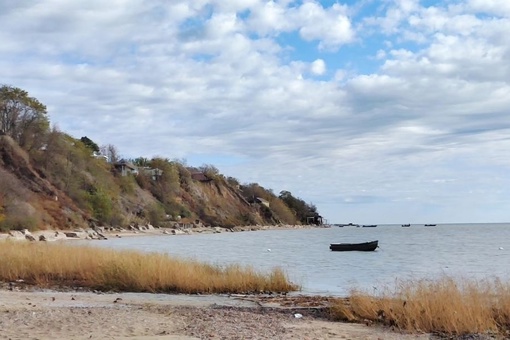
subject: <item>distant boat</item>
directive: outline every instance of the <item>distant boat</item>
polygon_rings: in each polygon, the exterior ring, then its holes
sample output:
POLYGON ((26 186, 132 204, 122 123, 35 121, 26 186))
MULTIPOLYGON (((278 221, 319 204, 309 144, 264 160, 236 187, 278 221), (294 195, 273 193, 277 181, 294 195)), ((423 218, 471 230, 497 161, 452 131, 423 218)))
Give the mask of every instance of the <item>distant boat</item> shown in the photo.
POLYGON ((405 227, 409 227, 412 225, 408 224, 403 224, 400 226, 405 227))
POLYGON ((377 227, 377 225, 362 225, 362 227, 366 228, 367 227, 377 227))
POLYGON ((374 251, 378 246, 378 240, 374 241, 361 243, 342 243, 330 244, 330 250, 333 251, 374 251))
POLYGON ((423 226, 428 227, 433 227, 437 225, 435 224, 426 224, 423 226))
POLYGON ((339 227, 350 226, 355 226, 359 227, 359 225, 357 224, 351 223, 347 223, 349 224, 340 224, 336 225, 339 227))

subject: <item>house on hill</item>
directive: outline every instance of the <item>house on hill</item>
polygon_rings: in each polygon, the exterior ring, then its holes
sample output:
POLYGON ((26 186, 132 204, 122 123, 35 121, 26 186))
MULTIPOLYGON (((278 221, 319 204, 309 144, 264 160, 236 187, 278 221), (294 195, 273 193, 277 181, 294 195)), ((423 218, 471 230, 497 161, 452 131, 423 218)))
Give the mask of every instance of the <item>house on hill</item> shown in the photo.
POLYGON ((133 164, 123 159, 121 159, 121 160, 113 164, 115 169, 122 175, 120 176, 125 176, 129 174, 137 175, 138 173, 138 168, 133 164))

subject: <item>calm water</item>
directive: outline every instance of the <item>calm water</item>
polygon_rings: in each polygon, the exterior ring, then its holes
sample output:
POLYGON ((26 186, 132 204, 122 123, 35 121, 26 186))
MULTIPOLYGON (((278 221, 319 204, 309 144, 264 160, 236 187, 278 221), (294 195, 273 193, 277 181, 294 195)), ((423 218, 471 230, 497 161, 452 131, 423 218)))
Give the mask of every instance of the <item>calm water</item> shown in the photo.
POLYGON ((262 269, 269 269, 278 266, 286 270, 292 281, 303 285, 303 294, 345 295, 354 287, 371 290, 388 284, 392 287, 396 279, 434 278, 445 274, 455 277, 484 279, 496 277, 510 279, 510 230, 510 224, 440 224, 435 227, 426 227, 417 224, 405 229, 398 225, 380 225, 376 228, 334 227, 326 229, 282 230, 201 235, 131 237, 101 241, 93 241, 95 245, 112 248, 162 252, 222 265, 232 263, 247 264, 262 269), (329 243, 362 242, 378 239, 380 248, 373 252, 330 252, 329 243))

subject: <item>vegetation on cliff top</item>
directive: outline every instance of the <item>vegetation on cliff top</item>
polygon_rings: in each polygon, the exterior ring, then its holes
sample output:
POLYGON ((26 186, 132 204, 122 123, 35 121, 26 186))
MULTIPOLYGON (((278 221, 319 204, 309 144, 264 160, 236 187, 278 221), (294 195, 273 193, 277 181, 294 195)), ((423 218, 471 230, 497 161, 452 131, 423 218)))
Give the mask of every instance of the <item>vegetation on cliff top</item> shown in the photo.
POLYGON ((315 206, 295 197, 289 191, 282 191, 279 196, 256 183, 242 184, 236 179, 222 174, 212 165, 197 167, 188 166, 185 162, 159 157, 124 160, 114 145, 99 146, 87 136, 77 139, 61 131, 56 127, 51 128, 45 106, 25 91, 11 86, 0 86, 0 230, 87 227, 92 224, 101 224, 111 226, 125 226, 135 223, 150 223, 157 226, 164 226, 178 221, 184 223, 200 221, 204 225, 231 227, 239 225, 271 224, 302 224, 319 215, 315 206))

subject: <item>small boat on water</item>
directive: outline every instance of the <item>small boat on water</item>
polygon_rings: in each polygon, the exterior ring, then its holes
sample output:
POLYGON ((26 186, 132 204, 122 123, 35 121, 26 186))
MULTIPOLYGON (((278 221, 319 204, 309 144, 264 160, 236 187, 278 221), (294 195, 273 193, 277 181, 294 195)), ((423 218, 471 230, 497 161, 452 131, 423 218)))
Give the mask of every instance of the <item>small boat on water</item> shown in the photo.
POLYGON ((362 225, 362 227, 366 228, 367 227, 377 227, 377 225, 362 225))
POLYGON ((403 224, 400 226, 405 227, 410 227, 410 224, 403 224))
POLYGON ((349 224, 337 224, 338 227, 350 226, 354 226, 359 227, 359 225, 357 224, 351 223, 347 223, 349 224))
POLYGON ((378 240, 368 242, 360 243, 340 243, 330 244, 330 250, 333 251, 375 251, 375 250, 378 246, 378 240))
POLYGON ((428 227, 434 227, 437 225, 435 224, 426 224, 423 226, 428 227))

